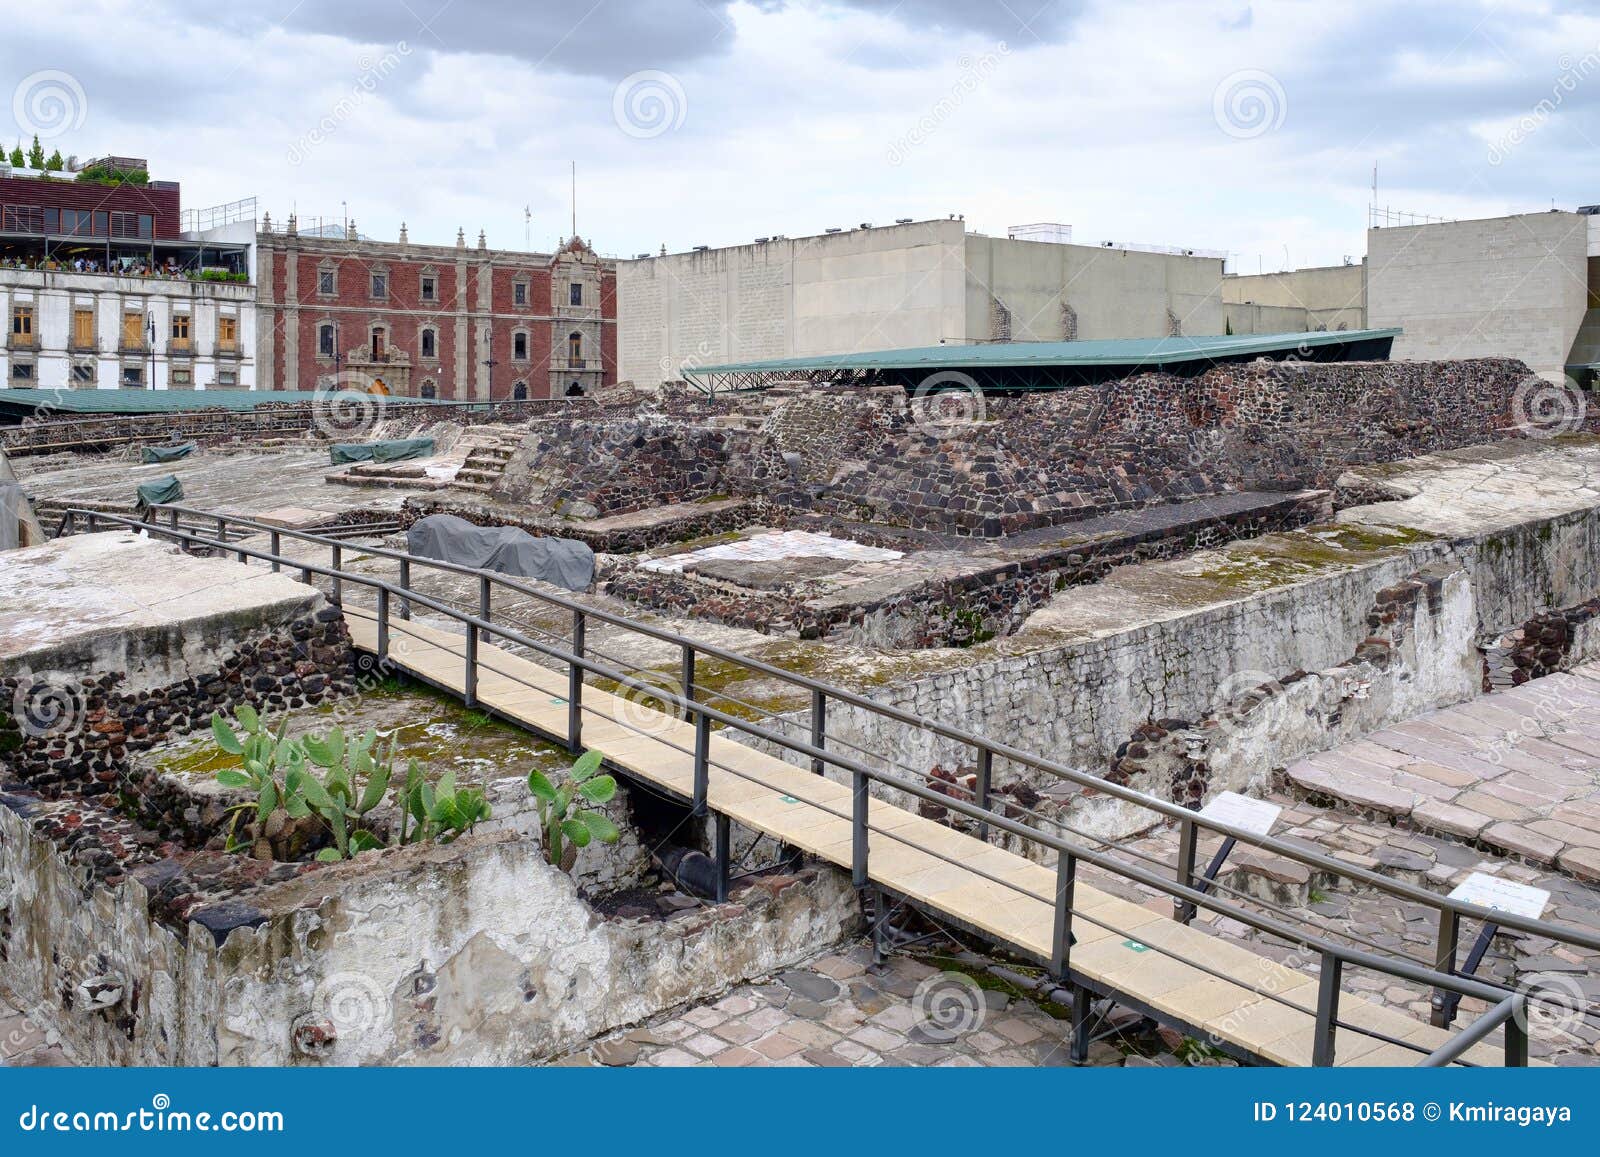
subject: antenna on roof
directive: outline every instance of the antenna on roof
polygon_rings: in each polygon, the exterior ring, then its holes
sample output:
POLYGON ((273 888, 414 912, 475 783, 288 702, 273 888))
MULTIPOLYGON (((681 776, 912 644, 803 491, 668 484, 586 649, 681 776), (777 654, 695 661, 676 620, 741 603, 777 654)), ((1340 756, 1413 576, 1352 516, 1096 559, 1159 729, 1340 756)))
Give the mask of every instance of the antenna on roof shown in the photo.
POLYGON ((576 214, 576 165, 575 160, 571 162, 571 197, 572 219, 572 233, 573 237, 577 237, 576 214))

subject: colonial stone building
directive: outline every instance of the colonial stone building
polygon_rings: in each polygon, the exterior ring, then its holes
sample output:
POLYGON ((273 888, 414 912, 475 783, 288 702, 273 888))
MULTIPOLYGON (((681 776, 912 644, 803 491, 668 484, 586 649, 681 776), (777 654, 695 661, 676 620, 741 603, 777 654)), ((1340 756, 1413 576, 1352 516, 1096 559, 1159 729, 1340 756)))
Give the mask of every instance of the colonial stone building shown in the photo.
POLYGON ((315 390, 337 380, 396 395, 468 401, 558 397, 588 393, 616 380, 616 263, 600 258, 576 236, 553 255, 488 248, 482 232, 473 248, 460 230, 453 246, 412 244, 403 225, 395 243, 360 236, 352 222, 342 236, 300 232, 294 215, 279 229, 267 216, 257 236, 258 320, 257 356, 262 389, 315 390))

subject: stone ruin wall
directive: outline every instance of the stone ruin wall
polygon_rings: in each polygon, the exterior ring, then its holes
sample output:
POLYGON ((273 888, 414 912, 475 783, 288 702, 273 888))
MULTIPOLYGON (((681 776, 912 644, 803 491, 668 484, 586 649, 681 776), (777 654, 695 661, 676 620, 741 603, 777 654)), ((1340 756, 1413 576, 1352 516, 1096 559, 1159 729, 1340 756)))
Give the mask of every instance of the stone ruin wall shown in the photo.
POLYGON ((1156 372, 1098 384, 986 399, 937 427, 896 388, 777 390, 720 404, 679 396, 626 413, 540 422, 506 470, 496 496, 539 512, 582 520, 725 496, 764 498, 775 505, 836 518, 966 536, 993 537, 1158 504, 1232 491, 1330 488, 1344 468, 1495 440, 1515 433, 1517 389, 1529 375, 1519 361, 1486 359, 1435 363, 1255 363, 1218 366, 1194 378, 1156 372))

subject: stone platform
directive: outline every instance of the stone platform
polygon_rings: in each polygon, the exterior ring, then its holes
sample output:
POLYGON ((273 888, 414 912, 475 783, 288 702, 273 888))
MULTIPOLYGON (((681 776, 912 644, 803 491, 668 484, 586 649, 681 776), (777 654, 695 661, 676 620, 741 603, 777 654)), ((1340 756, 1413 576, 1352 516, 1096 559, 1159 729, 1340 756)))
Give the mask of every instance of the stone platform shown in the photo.
POLYGON ((214 665, 216 652, 263 628, 281 626, 317 609, 321 594, 286 574, 243 565, 229 559, 196 557, 130 530, 60 538, 46 545, 0 554, 0 676, 65 671, 81 678, 113 671, 128 675, 130 686, 162 686, 214 665))

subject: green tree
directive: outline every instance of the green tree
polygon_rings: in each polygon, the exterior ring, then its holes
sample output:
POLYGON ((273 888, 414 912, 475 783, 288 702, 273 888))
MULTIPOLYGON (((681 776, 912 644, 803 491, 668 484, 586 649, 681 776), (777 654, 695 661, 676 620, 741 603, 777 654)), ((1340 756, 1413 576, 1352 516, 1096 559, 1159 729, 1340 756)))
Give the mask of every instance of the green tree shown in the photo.
POLYGON ((36 133, 33 138, 32 145, 27 156, 27 161, 30 168, 41 170, 45 168, 45 157, 39 137, 36 133))
POLYGON ((63 171, 66 162, 57 148, 47 160, 45 166, 48 171, 57 172, 63 171))
POLYGON ((10 153, 8 159, 11 166, 17 168, 22 168, 25 164, 25 159, 19 138, 17 145, 10 153))

